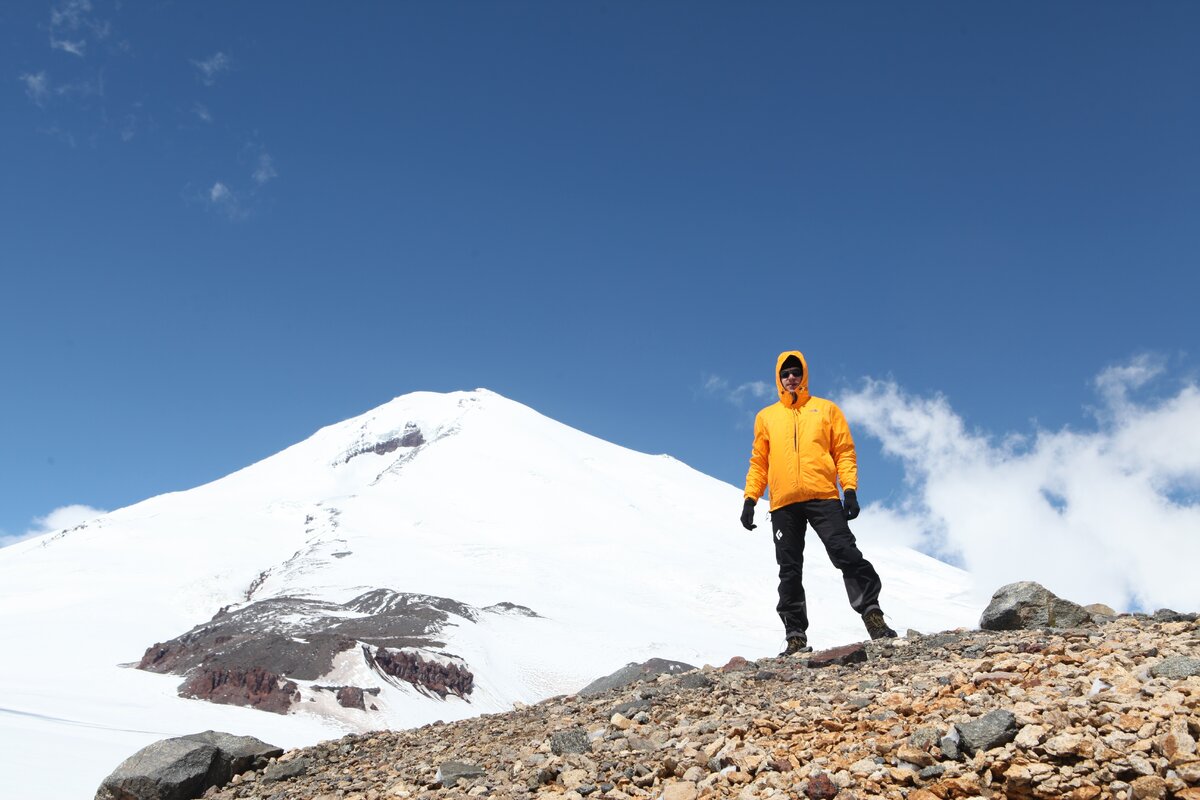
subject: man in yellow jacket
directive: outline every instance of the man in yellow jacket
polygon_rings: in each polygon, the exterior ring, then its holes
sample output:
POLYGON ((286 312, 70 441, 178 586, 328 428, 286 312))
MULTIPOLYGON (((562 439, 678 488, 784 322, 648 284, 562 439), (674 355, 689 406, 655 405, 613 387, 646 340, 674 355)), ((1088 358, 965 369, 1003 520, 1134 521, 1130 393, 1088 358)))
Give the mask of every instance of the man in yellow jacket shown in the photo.
POLYGON ((776 383, 780 400, 757 413, 741 523, 748 530, 754 529, 754 506, 768 488, 779 579, 777 610, 784 625, 787 647, 781 656, 809 651, 806 632, 808 627, 805 592, 802 583, 804 541, 807 524, 812 524, 834 566, 841 570, 850 604, 860 614, 872 639, 897 636, 886 622, 877 600, 882 586, 876 570, 863 556, 847 523, 858 516, 856 455, 849 427, 841 410, 831 401, 809 395, 807 362, 800 351, 789 351, 779 354, 776 367, 776 383), (839 500, 838 482, 845 500, 839 500))

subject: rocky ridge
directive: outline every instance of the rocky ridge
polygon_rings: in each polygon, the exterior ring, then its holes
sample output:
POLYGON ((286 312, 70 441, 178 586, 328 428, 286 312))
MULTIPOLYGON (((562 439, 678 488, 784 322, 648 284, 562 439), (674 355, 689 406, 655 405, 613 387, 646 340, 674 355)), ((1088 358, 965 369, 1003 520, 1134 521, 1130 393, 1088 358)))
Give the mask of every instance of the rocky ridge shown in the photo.
POLYGON ((136 668, 187 678, 178 689, 180 696, 286 714, 296 705, 329 690, 336 693, 341 706, 372 712, 379 709, 363 700, 364 693, 378 694, 382 686, 407 684, 428 695, 468 697, 473 692, 475 676, 463 659, 445 650, 440 634, 447 626, 473 624, 486 614, 537 617, 533 610, 506 601, 481 609, 447 598, 377 588, 341 604, 287 596, 255 601, 236 609, 222 608, 212 619, 169 641, 156 643, 147 648, 136 668), (338 660, 361 665, 362 686, 323 686, 315 682, 326 680, 338 660))
POLYGON ((217 800, 383 800, 388 797, 433 800, 488 796, 687 800, 702 798, 896 798, 946 800, 953 798, 1200 799, 1200 625, 1193 615, 1125 615, 1080 628, 1012 631, 964 630, 858 644, 801 657, 742 660, 616 688, 595 696, 561 696, 505 713, 402 731, 353 735, 282 755, 264 769, 235 776, 231 785, 204 794, 217 800))

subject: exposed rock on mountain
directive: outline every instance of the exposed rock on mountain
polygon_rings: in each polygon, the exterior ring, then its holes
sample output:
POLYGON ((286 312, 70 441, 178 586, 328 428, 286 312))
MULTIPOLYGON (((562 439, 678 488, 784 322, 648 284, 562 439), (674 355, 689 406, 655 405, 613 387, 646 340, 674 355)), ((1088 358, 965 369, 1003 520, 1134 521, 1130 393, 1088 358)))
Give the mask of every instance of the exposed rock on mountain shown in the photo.
POLYGON ((300 697, 297 684, 263 668, 255 667, 251 669, 200 667, 179 688, 179 696, 206 700, 215 703, 246 706, 260 710, 285 714, 300 697))
POLYGON ((264 773, 246 773, 232 786, 205 795, 216 800, 367 799, 561 796, 563 800, 649 798, 692 800, 699 798, 906 798, 912 800, 994 797, 1087 800, 1200 799, 1200 623, 1126 615, 1089 628, 954 632, 863 644, 864 662, 815 668, 821 654, 783 659, 767 658, 727 671, 713 667, 613 689, 598 695, 557 697, 513 712, 405 731, 355 735, 283 755, 279 761, 305 760, 303 776, 265 784, 264 773))
POLYGON ((428 690, 443 698, 451 693, 464 698, 469 695, 473 687, 474 677, 470 671, 454 662, 444 663, 424 660, 419 654, 372 647, 364 645, 363 652, 368 664, 387 675, 428 690))
MULTIPOLYGON (((483 612, 537 617, 534 611, 505 601, 483 610, 446 598, 377 589, 361 594, 343 605, 284 596, 256 602, 235 610, 222 609, 213 619, 172 640, 149 647, 137 667, 141 670, 187 676, 179 695, 285 714, 301 697, 296 681, 318 681, 331 674, 340 655, 357 652, 365 665, 390 683, 402 682, 444 699, 449 693, 466 699, 474 688, 474 676, 463 660, 439 650, 445 644, 437 637, 446 625, 475 623, 483 612)), ((362 694, 365 687, 343 686, 337 700, 343 707, 367 710, 362 694)))
POLYGON ((341 463, 347 463, 357 456, 367 453, 372 453, 376 455, 385 455, 396 451, 402 448, 415 448, 427 443, 418 425, 409 421, 400 433, 383 439, 368 443, 360 443, 343 455, 341 463))

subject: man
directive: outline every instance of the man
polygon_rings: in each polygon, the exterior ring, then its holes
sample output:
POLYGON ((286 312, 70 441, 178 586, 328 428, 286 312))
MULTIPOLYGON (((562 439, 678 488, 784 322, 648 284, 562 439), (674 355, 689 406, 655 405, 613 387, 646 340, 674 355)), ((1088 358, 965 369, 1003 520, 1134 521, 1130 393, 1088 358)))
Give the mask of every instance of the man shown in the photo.
POLYGON ((780 353, 775 370, 779 401, 757 413, 741 523, 748 530, 754 529, 754 505, 768 487, 779 579, 777 610, 784 625, 787 645, 781 656, 811 651, 807 643, 808 619, 802 577, 804 540, 807 525, 812 524, 834 566, 841 570, 850 604, 861 616, 871 639, 897 636, 887 624, 878 602, 882 582, 872 565, 863 557, 846 522, 858 516, 856 455, 851 434, 843 413, 832 401, 809 395, 807 362, 799 350, 780 353), (845 500, 839 501, 838 481, 845 500))

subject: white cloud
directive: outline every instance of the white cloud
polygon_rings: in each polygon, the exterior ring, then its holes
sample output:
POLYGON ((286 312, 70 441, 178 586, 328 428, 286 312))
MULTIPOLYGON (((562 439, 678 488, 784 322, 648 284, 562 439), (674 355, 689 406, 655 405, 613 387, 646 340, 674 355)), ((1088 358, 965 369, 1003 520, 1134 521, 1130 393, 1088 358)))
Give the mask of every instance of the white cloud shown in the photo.
POLYGON ((222 214, 232 220, 240 220, 246 218, 247 214, 242 205, 241 199, 235 191, 222 181, 216 181, 204 196, 208 205, 222 214))
POLYGON ((1098 393, 1104 400, 1104 405, 1093 411, 1098 418, 1106 418, 1113 412, 1124 412, 1131 408, 1129 397, 1130 393, 1145 386, 1165 372, 1165 365, 1162 359, 1148 354, 1143 354, 1125 364, 1112 366, 1102 371, 1094 380, 1094 385, 1098 393))
POLYGON ((77 30, 89 24, 87 14, 93 9, 90 0, 68 0, 51 8, 51 27, 70 30, 77 30))
POLYGON ((209 194, 210 203, 220 203, 233 202, 235 199, 230 189, 223 183, 218 180, 211 188, 209 194))
POLYGON ((743 383, 735 387, 731 386, 728 380, 715 375, 707 375, 701 389, 706 393, 741 407, 749 400, 762 401, 773 399, 776 393, 774 386, 764 381, 756 381, 743 383))
POLYGON ((87 41, 82 39, 74 41, 63 39, 56 39, 51 37, 50 43, 52 49, 56 49, 64 51, 83 58, 86 54, 87 41))
POLYGON ((231 69, 233 61, 224 52, 217 52, 206 59, 190 61, 197 70, 199 78, 204 85, 210 86, 214 84, 219 76, 231 69))
POLYGON ((974 575, 980 591, 987 593, 1016 580, 1036 580, 1063 597, 1080 603, 1103 602, 1118 609, 1170 607, 1188 611, 1200 609, 1200 590, 1195 589, 1194 572, 1200 554, 1200 388, 1185 383, 1163 401, 1137 401, 1132 393, 1163 373, 1161 362, 1144 357, 1104 371, 1095 381, 1101 403, 1093 430, 1035 431, 998 440, 969 428, 943 397, 911 397, 894 383, 872 381, 838 400, 857 431, 879 438, 885 453, 903 462, 908 498, 889 508, 871 507, 862 517, 864 532, 871 519, 937 555, 954 559, 974 575))
POLYGON ((208 108, 204 105, 198 102, 194 104, 192 111, 195 115, 200 118, 204 123, 212 123, 212 117, 208 108))
POLYGON ((92 5, 88 0, 69 0, 51 7, 50 27, 50 48, 63 51, 82 58, 86 55, 89 35, 96 40, 106 39, 111 33, 111 25, 108 21, 96 19, 90 16, 92 5))
POLYGON ((273 165, 272 157, 269 154, 263 153, 259 156, 258 165, 252 175, 254 181, 260 186, 265 184, 279 175, 273 165))
POLYGON ((35 104, 39 106, 44 105, 50 94, 50 89, 49 80, 45 72, 43 71, 34 74, 24 73, 19 78, 25 85, 26 93, 35 104))
POLYGON ((75 527, 108 513, 107 511, 80 504, 75 504, 55 509, 46 515, 34 519, 31 526, 25 533, 17 535, 10 535, 0 532, 0 547, 8 546, 27 539, 75 527))

